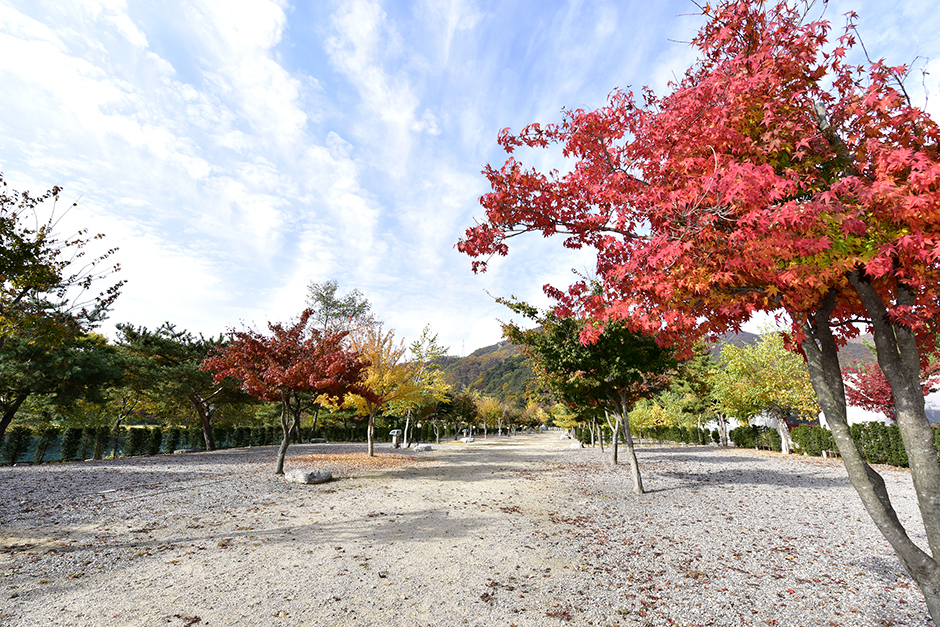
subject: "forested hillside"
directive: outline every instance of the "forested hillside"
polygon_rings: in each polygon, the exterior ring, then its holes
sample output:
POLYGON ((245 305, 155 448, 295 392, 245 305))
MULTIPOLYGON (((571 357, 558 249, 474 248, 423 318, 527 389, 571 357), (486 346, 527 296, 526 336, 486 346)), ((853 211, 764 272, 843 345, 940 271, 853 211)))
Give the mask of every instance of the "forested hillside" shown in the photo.
MULTIPOLYGON (((523 407, 529 398, 540 398, 545 396, 535 382, 534 375, 525 358, 516 347, 507 341, 502 341, 496 344, 478 349, 466 357, 445 356, 438 361, 448 383, 456 391, 467 389, 523 407)), ((874 361, 873 353, 859 340, 848 344, 840 351, 843 364, 848 365, 855 361, 862 363, 870 363, 874 361)), ((744 345, 756 343, 759 335, 747 332, 727 336, 714 346, 712 353, 717 357, 722 344, 744 345)))
POLYGON ((496 344, 478 349, 466 357, 457 357, 447 356, 440 359, 439 363, 447 381, 455 390, 469 389, 485 396, 491 396, 523 408, 530 397, 539 396, 533 373, 525 358, 516 347, 505 340, 496 344))

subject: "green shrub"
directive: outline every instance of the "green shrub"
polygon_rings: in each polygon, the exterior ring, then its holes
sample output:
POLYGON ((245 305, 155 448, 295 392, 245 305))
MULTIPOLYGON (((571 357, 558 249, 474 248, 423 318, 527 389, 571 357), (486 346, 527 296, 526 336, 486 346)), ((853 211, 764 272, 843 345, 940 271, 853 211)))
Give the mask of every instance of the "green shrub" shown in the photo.
POLYGON ((729 432, 729 437, 735 446, 741 448, 757 448, 758 444, 758 431, 757 427, 751 426, 741 426, 734 429, 729 432))
POLYGON ((888 459, 887 463, 895 466, 904 467, 908 467, 908 457, 906 453, 898 424, 887 425, 888 439, 890 443, 890 450, 888 454, 888 459))
MULTIPOLYGON (((860 423, 850 425, 850 432, 860 453, 871 464, 887 464, 904 467, 908 465, 907 451, 904 449, 899 427, 895 425, 886 425, 877 421, 872 422, 860 423)), ((937 443, 937 432, 935 432, 935 446, 937 443)))
POLYGON ((63 434, 60 450, 60 460, 67 461, 74 459, 78 451, 81 441, 83 433, 83 428, 67 427, 63 434))
POLYGON ((137 456, 143 453, 150 434, 146 428, 129 428, 124 451, 126 456, 137 456))
POLYGON ((233 445, 238 448, 249 446, 251 442, 251 428, 244 426, 238 426, 233 433, 233 445))
POLYGON ((719 429, 715 429, 711 431, 711 438, 712 442, 716 444, 720 444, 721 440, 721 437, 719 429))
POLYGON ((269 426, 265 428, 265 444, 268 445, 278 443, 282 440, 282 431, 280 427, 269 426))
POLYGON ((32 437, 32 432, 28 427, 22 426, 15 426, 7 431, 5 445, 3 451, 3 458, 11 466, 15 464, 27 451, 30 445, 32 437))
POLYGON ((107 450, 111 434, 110 429, 106 426, 100 426, 94 430, 93 459, 98 460, 102 459, 107 450))
POLYGON ((123 449, 126 436, 125 430, 121 425, 116 425, 111 432, 111 436, 112 456, 116 458, 123 449))
POLYGON ((155 455, 159 453, 163 442, 163 433, 161 428, 158 426, 150 429, 149 437, 145 448, 148 455, 155 455))
POLYGON ((759 444, 761 448, 765 447, 770 449, 770 450, 782 452, 781 440, 779 432, 775 429, 764 427, 759 427, 759 444))
POLYGON ((177 427, 173 427, 168 432, 166 444, 166 451, 169 453, 173 453, 179 446, 182 435, 182 430, 177 427))
POLYGON ((830 431, 822 427, 818 426, 801 425, 795 428, 791 433, 791 438, 799 447, 802 452, 808 455, 815 456, 820 456, 824 450, 835 450, 835 444, 830 431))
POLYGON ((37 443, 34 455, 34 463, 42 463, 49 448, 53 445, 59 434, 59 428, 50 426, 43 429, 37 443))
POLYGON ((95 432, 95 428, 85 428, 80 442, 78 452, 80 456, 80 459, 84 460, 89 458, 89 454, 93 451, 94 446, 95 432))
POLYGON ((201 427, 197 426, 190 426, 187 431, 187 437, 186 442, 188 448, 202 448, 204 445, 204 438, 201 427))

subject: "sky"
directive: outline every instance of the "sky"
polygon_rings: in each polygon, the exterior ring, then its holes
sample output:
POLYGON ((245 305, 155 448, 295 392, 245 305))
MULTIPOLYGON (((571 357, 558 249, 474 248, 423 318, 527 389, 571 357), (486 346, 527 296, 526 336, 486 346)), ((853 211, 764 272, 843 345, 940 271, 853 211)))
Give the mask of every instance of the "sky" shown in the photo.
MULTIPOLYGON (((500 322, 511 316, 493 297, 514 296, 545 307, 542 285, 568 286, 574 270, 591 273, 593 256, 535 236, 516 239, 509 256, 493 261, 487 274, 473 275, 469 258, 457 252, 454 244, 482 213, 477 198, 488 191, 482 168, 506 160, 496 141, 501 128, 560 121, 563 108, 598 108, 613 89, 648 86, 660 93, 695 60, 688 43, 704 20, 690 1, 419 0, 412 2, 353 0, 168 0, 159 2, 114 0, 0 0, 0 171, 14 190, 64 187, 62 206, 78 201, 59 225, 64 235, 82 229, 107 235, 97 246, 115 247, 125 286, 102 330, 109 335, 120 321, 154 328, 165 321, 203 335, 294 318, 304 309, 308 284, 335 279, 342 293, 358 288, 371 302, 376 316, 409 342, 428 324, 454 356, 500 341, 500 322)), ((868 53, 896 65, 914 63, 911 95, 937 117, 940 94, 940 16, 934 1, 829 1, 825 16, 839 26, 846 11, 855 10, 868 53)), ((533 166, 565 168, 558 154, 534 155, 533 166)))

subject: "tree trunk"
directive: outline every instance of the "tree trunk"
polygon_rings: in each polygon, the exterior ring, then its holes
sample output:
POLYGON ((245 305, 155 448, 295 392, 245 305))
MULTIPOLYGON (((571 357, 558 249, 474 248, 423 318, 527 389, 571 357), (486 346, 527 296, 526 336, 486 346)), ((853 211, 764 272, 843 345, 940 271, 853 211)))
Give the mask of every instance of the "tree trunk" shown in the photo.
POLYGON ((633 441, 628 419, 628 410, 626 392, 620 392, 621 417, 620 421, 623 432, 624 440, 624 444, 627 450, 628 461, 634 486, 633 493, 639 495, 644 493, 644 489, 634 448, 633 441))
POLYGON ((777 423, 777 428, 781 441, 781 452, 785 454, 790 454, 791 450, 791 442, 789 432, 789 427, 782 416, 776 417, 777 423))
MULTIPOLYGON (((864 506, 875 524, 895 551, 905 568, 921 589, 933 621, 940 625, 940 567, 935 559, 919 548, 908 536, 891 503, 883 478, 865 462, 851 436, 846 417, 845 393, 835 340, 828 322, 835 304, 834 294, 829 294, 820 305, 814 319, 805 321, 804 327, 807 337, 802 344, 814 389, 850 479, 864 506)), ((884 337, 888 324, 885 317, 869 309, 880 363, 883 349, 889 354, 891 341, 884 337)), ((940 485, 933 484, 931 494, 920 493, 933 480, 921 476, 913 480, 919 503, 926 502, 928 506, 940 497, 940 485)), ((902 436, 911 464, 912 479, 919 474, 914 463, 923 464, 923 457, 917 462, 911 461, 911 453, 919 454, 917 441, 910 442, 902 428, 902 436)), ((936 528, 938 519, 922 506, 921 510, 932 551, 936 555, 931 538, 931 528, 936 528)), ((867 310, 872 304, 865 288, 856 287, 867 310)), ((930 448, 933 466, 937 464, 937 454, 930 440, 930 448)), ((905 420, 910 421, 912 416, 906 415, 905 420)))
POLYGON ((311 438, 315 436, 320 408, 320 405, 315 405, 316 409, 314 410, 311 428, 311 438))
POLYGON ((293 424, 288 424, 288 417, 290 413, 289 403, 290 401, 290 394, 282 390, 281 395, 282 409, 280 419, 283 437, 278 452, 275 473, 275 475, 284 475, 284 463, 286 454, 290 441, 293 424))
POLYGON ((409 445, 409 433, 411 418, 411 409, 408 409, 406 413, 406 419, 405 426, 403 431, 401 447, 407 449, 409 445))
POLYGON ((728 438, 727 421, 724 415, 720 413, 717 414, 717 419, 719 426, 720 442, 722 446, 727 447, 728 445, 728 438))
POLYGON ((367 425, 367 432, 368 454, 369 458, 374 456, 374 425, 375 415, 378 408, 374 408, 370 408, 367 425))
POLYGON ((204 440, 206 445, 206 450, 211 451, 217 450, 210 422, 210 410, 207 406, 206 401, 196 394, 190 394, 188 397, 194 407, 201 422, 204 440))
POLYGON ((29 394, 25 393, 21 393, 19 396, 15 397, 12 403, 4 406, 4 410, 2 418, 0 418, 0 441, 2 441, 6 430, 23 402, 28 398, 29 394))
POLYGON ((620 432, 619 423, 615 425, 611 421, 609 413, 605 408, 605 417, 612 431, 611 458, 612 464, 617 465, 618 463, 618 444, 620 436, 620 432))
POLYGON ((301 421, 298 417, 291 420, 291 435, 294 443, 298 444, 302 443, 301 421))

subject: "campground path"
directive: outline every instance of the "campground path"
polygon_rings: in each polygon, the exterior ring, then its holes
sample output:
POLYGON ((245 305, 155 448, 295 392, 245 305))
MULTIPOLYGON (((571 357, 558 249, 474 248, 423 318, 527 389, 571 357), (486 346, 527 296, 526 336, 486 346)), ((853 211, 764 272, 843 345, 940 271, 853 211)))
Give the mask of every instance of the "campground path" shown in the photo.
MULTIPOLYGON (((377 462, 358 466, 347 458, 357 445, 292 445, 288 465, 326 466, 341 478, 321 486, 297 486, 272 475, 274 447, 206 453, 0 469, 0 625, 312 625, 817 625, 928 625, 923 599, 864 513, 838 462, 707 447, 639 447, 638 456, 650 494, 632 496, 626 467, 610 467, 597 449, 569 450, 570 441, 551 433, 444 443, 428 453, 394 452, 382 447, 377 462)), ((882 468, 903 520, 916 516, 909 473, 882 468)))

